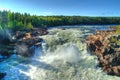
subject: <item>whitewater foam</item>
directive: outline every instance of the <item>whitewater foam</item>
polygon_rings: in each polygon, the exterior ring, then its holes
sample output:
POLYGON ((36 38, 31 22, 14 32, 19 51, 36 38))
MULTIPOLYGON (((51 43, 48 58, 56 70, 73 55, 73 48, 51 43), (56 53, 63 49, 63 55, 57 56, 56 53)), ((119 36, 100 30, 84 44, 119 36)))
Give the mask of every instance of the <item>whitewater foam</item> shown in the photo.
MULTIPOLYGON (((11 58, 6 61, 8 62, 4 62, 0 63, 1 66, 4 66, 1 68, 0 66, 0 70, 1 69, 7 73, 7 76, 5 76, 4 80, 120 80, 120 78, 115 76, 110 76, 104 73, 100 68, 96 67, 97 63, 97 57, 89 54, 86 49, 86 44, 82 42, 81 43, 82 38, 85 34, 82 34, 84 31, 81 31, 77 29, 68 29, 64 30, 58 29, 52 29, 48 35, 42 36, 47 44, 48 48, 49 49, 45 49, 46 51, 46 55, 39 55, 43 53, 41 48, 36 48, 36 52, 34 57, 31 59, 27 59, 19 58, 19 60, 17 55, 17 58, 11 58), (61 38, 62 43, 57 39, 61 38), (10 65, 12 67, 7 67, 10 65), (82 35, 80 35, 81 33, 82 35), (16 64, 15 62, 16 60, 16 64)), ((45 48, 45 45, 44 46, 45 48)))

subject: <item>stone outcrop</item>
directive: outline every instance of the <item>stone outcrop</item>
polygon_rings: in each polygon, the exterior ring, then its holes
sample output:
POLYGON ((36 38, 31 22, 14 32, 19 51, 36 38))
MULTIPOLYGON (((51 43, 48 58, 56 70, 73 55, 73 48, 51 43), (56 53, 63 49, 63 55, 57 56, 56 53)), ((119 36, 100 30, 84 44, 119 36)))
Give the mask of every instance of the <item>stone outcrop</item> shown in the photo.
MULTIPOLYGON (((110 75, 113 75, 120 76, 120 48, 119 50, 120 46, 120 45, 117 45, 117 41, 116 40, 116 43, 114 39, 112 39, 113 42, 114 41, 114 43, 112 42, 111 43, 111 37, 115 36, 116 35, 112 35, 112 30, 110 31, 96 31, 96 34, 90 35, 86 37, 86 40, 88 51, 94 55, 96 55, 98 58, 98 66, 102 68, 101 69, 105 72, 110 75), (117 49, 116 47, 117 46, 117 49)), ((116 36, 116 37, 119 43, 119 37, 118 37, 119 35, 116 36)))
MULTIPOLYGON (((35 47, 33 46, 41 46, 41 44, 40 44, 43 40, 43 39, 38 37, 38 36, 45 35, 49 32, 47 32, 47 29, 43 28, 32 28, 34 29, 25 30, 17 31, 13 33, 4 35, 6 33, 6 29, 3 34, 1 32, 0 34, 0 38, 1 36, 0 41, 0 62, 1 62, 8 58, 13 54, 21 55, 22 56, 26 57, 30 57, 35 54, 34 53, 35 47), (9 35, 11 36, 8 36, 9 35)), ((3 79, 6 74, 7 73, 0 73, 0 80, 3 79)))
POLYGON ((15 32, 14 35, 17 39, 25 38, 29 38, 37 36, 45 35, 49 33, 48 32, 46 28, 33 28, 31 29, 30 29, 18 31, 15 32))
MULTIPOLYGON (((13 33, 11 33, 11 39, 10 39, 6 37, 4 39, 0 39, 0 55, 4 57, 2 58, 0 58, 0 62, 1 61, 5 58, 7 58, 11 56, 13 54, 18 54, 26 57, 31 56, 32 56, 34 52, 34 48, 31 47, 35 45, 36 46, 38 46, 36 45, 44 40, 40 38, 38 38, 38 36, 45 35, 49 32, 47 32, 47 29, 43 28, 32 28, 32 29, 17 31, 13 33)), ((0 35, 3 36, 5 35, 0 35)))
POLYGON ((28 38, 21 40, 19 40, 16 44, 16 49, 15 47, 16 51, 16 55, 17 54, 21 55, 25 57, 29 57, 33 55, 34 55, 34 50, 35 50, 34 46, 41 46, 41 44, 40 43, 44 40, 40 38, 34 38, 30 37, 32 38, 28 38))

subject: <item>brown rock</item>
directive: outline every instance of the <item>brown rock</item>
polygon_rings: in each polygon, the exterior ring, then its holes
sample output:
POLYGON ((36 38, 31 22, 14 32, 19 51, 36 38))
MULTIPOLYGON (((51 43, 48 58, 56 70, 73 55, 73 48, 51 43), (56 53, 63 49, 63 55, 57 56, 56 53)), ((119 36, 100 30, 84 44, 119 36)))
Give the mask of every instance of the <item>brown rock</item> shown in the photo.
POLYGON ((103 46, 102 42, 100 40, 96 40, 95 43, 95 45, 99 48, 103 46))
POLYGON ((25 39, 26 37, 27 39, 31 38, 31 34, 30 33, 26 33, 25 35, 25 39))
POLYGON ((111 45, 113 44, 111 42, 110 44, 109 37, 112 37, 110 33, 112 32, 110 31, 96 31, 96 34, 95 35, 91 35, 86 38, 86 41, 88 49, 89 51, 90 49, 91 53, 94 53, 98 58, 98 66, 102 68, 103 71, 110 75, 113 75, 120 76, 120 51, 119 49, 115 49, 117 48, 111 45))

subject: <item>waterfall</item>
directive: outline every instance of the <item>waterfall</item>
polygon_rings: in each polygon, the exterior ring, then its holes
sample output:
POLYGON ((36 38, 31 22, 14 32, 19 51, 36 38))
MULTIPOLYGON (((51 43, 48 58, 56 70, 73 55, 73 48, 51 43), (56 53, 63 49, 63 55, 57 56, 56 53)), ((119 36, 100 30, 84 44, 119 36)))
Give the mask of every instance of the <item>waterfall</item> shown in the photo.
POLYGON ((7 39, 11 41, 12 39, 11 33, 9 29, 0 27, 0 35, 1 39, 6 40, 7 40, 7 39))
POLYGON ((34 50, 35 49, 33 58, 36 59, 39 57, 43 55, 42 47, 40 46, 34 46, 34 50))
POLYGON ((58 29, 54 28, 56 29, 53 29, 49 30, 49 34, 48 35, 40 36, 38 36, 46 40, 40 43, 41 46, 33 46, 35 49, 35 53, 33 57, 31 58, 26 58, 19 56, 15 55, 10 57, 9 59, 5 61, 0 63, 1 66, 0 69, 2 72, 6 72, 7 74, 4 79, 5 80, 120 80, 120 78, 115 76, 112 76, 108 75, 102 71, 99 67, 96 67, 97 63, 97 57, 89 54, 86 49, 86 44, 81 41, 85 40, 83 38, 87 33, 88 35, 89 29, 88 31, 80 30, 79 28, 69 29, 64 30, 58 29))

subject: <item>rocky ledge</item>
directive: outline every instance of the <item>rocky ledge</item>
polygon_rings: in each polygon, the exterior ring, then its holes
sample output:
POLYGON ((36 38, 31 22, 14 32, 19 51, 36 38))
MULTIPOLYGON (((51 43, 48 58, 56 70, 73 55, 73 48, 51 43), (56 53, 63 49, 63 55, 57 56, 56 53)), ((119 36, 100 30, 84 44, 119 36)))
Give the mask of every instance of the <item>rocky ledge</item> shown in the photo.
POLYGON ((31 29, 16 31, 10 34, 6 34, 8 33, 4 30, 4 36, 2 33, 2 35, 0 34, 1 39, 0 40, 0 56, 3 56, 1 57, 0 57, 0 61, 2 61, 7 58, 11 56, 13 54, 18 54, 23 56, 26 57, 33 55, 34 48, 31 47, 35 45, 35 46, 40 45, 38 44, 44 40, 40 38, 37 36, 45 35, 49 32, 46 31, 48 30, 44 28, 33 28, 31 29))
POLYGON ((98 66, 102 68, 101 69, 105 72, 110 75, 113 75, 120 76, 120 36, 118 33, 117 35, 113 34, 115 31, 116 30, 109 30, 105 31, 96 31, 96 33, 92 35, 87 36, 86 39, 87 46, 88 50, 91 54, 96 55, 98 58, 98 66))
MULTIPOLYGON (((43 39, 38 37, 38 36, 45 35, 49 32, 46 31, 48 30, 44 28, 33 28, 33 29, 16 31, 12 33, 6 32, 9 30, 3 30, 2 29, 3 33, 0 33, 0 62, 1 62, 8 58, 13 54, 22 55, 20 56, 27 57, 32 57, 30 56, 34 55, 35 47, 37 46, 41 46, 41 41, 42 43, 43 39)), ((4 78, 5 75, 6 77, 6 73, 1 73, 0 71, 0 80, 4 78)))

